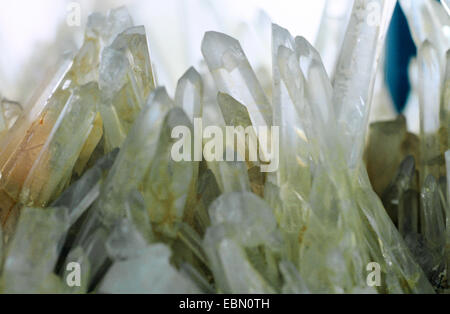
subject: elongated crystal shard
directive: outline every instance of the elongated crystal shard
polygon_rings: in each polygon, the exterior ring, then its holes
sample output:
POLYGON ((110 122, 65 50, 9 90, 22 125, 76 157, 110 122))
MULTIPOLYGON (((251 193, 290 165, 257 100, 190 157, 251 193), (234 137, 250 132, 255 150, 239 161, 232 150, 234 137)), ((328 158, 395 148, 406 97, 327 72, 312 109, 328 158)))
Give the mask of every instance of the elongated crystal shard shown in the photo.
POLYGON ((99 91, 96 83, 91 83, 75 90, 65 104, 63 109, 56 122, 51 133, 42 144, 42 148, 26 178, 23 185, 20 197, 22 203, 26 205, 32 205, 45 206, 47 202, 59 194, 66 187, 71 176, 72 170, 93 125, 96 114, 96 105, 99 101, 99 91))
POLYGON ((111 167, 118 153, 118 148, 102 158, 78 180, 69 186, 51 205, 53 207, 66 207, 69 211, 70 224, 72 225, 94 202, 100 194, 100 188, 105 174, 111 167))
POLYGON ((440 60, 445 61, 445 53, 450 46, 450 38, 448 34, 449 17, 445 10, 445 6, 441 5, 436 1, 418 0, 400 0, 399 2, 407 19, 409 28, 416 46, 419 47, 425 40, 429 40, 436 48, 438 52, 440 60))
POLYGON ((133 126, 107 178, 106 183, 101 192, 98 205, 98 209, 103 213, 102 216, 108 221, 107 225, 114 222, 120 216, 124 209, 123 205, 129 194, 141 184, 145 177, 157 150, 165 117, 167 113, 174 105, 168 96, 164 88, 158 88, 154 92, 133 126))
POLYGON ((440 273, 444 271, 446 265, 444 257, 445 251, 446 238, 444 214, 442 208, 436 179, 432 175, 428 175, 425 180, 421 193, 422 214, 421 221, 421 232, 425 240, 425 244, 431 252, 427 258, 429 260, 428 265, 425 269, 431 282, 436 284, 440 280, 439 277, 440 273))
POLYGON ((413 156, 409 156, 404 159, 398 168, 397 173, 392 181, 385 191, 383 192, 382 199, 388 213, 395 224, 399 221, 399 204, 403 194, 412 186, 413 182, 413 178, 415 174, 415 162, 413 156))
POLYGON ((229 95, 224 93, 219 92, 217 96, 217 101, 227 126, 225 129, 226 135, 225 146, 228 151, 226 160, 234 160, 234 153, 236 153, 237 160, 242 161, 246 161, 251 164, 258 161, 258 141, 254 130, 246 107, 229 95))
POLYGON ((276 24, 272 24, 272 79, 273 83, 272 90, 273 117, 273 124, 277 126, 282 126, 281 120, 282 116, 282 112, 283 108, 281 102, 280 79, 280 75, 278 63, 278 51, 281 45, 292 50, 294 49, 295 45, 294 41, 289 31, 283 28, 276 24))
POLYGON ((220 256, 220 260, 223 266, 225 275, 230 288, 229 293, 271 293, 275 292, 259 273, 253 267, 245 255, 245 251, 231 239, 223 239, 218 246, 218 255, 220 256))
POLYGON ((343 158, 343 154, 341 140, 341 136, 336 136, 337 130, 335 111, 332 101, 333 93, 333 88, 319 54, 317 50, 303 37, 295 37, 295 50, 300 62, 300 66, 305 79, 305 89, 306 103, 309 110, 309 114, 302 113, 303 120, 311 120, 308 124, 311 145, 316 162, 326 162, 336 169, 338 164, 343 164, 338 160, 343 158))
POLYGON ((219 90, 230 95, 247 107, 253 126, 272 126, 272 108, 267 98, 238 41, 235 39, 222 33, 209 31, 205 35, 202 42, 202 52, 211 73, 219 90))
POLYGON ((355 0, 351 16, 338 61, 334 81, 334 89, 333 100, 336 111, 338 123, 343 133, 347 155, 347 164, 352 169, 358 167, 361 159, 373 89, 378 64, 384 43, 386 31, 390 21, 396 1, 390 0, 355 0))
POLYGON ((195 118, 201 118, 203 110, 203 83, 200 74, 191 66, 183 75, 179 80, 177 86, 175 96, 175 104, 183 109, 191 120, 192 124, 195 118))
POLYGON ((446 130, 446 133, 444 135, 445 139, 443 141, 441 138, 441 153, 445 152, 450 144, 450 48, 446 54, 446 65, 445 72, 443 80, 442 92, 440 112, 440 123, 442 130, 446 130))
POLYGON ((170 248, 162 244, 154 244, 143 249, 139 256, 114 263, 105 276, 98 290, 101 293, 197 293, 201 291, 188 279, 182 275, 171 265, 169 261, 171 253, 170 248))
MULTIPOLYGON (((396 289, 394 285, 388 288, 392 292, 396 291, 405 293, 435 293, 423 270, 416 262, 415 259, 386 213, 380 201, 374 192, 369 189, 365 189, 357 191, 358 203, 373 229, 380 247, 380 251, 388 273, 393 273, 396 281, 407 283, 406 286, 400 284, 396 289)), ((376 251, 372 251, 374 254, 376 251)))
POLYGON ((103 50, 99 71, 99 86, 102 93, 102 99, 100 108, 105 129, 106 152, 116 147, 120 147, 131 127, 134 121, 144 105, 150 92, 154 90, 155 86, 144 26, 138 26, 130 28, 119 34, 112 44, 103 50))
POLYGON ((68 216, 67 209, 63 208, 25 208, 22 212, 16 231, 9 245, 9 249, 3 269, 4 292, 9 293, 16 293, 20 292, 37 293, 45 279, 51 274, 55 265, 61 248, 60 244, 63 239, 68 228, 68 216), (36 258, 36 252, 39 252, 39 258, 36 258))
POLYGON ((332 105, 333 89, 320 55, 318 51, 303 37, 295 37, 295 43, 296 51, 300 58, 303 74, 308 82, 307 89, 311 110, 314 115, 315 121, 317 123, 322 122, 321 125, 328 125, 333 128, 334 124, 335 110, 332 105))
POLYGON ((438 188, 436 180, 433 176, 429 175, 425 180, 421 195, 423 211, 422 232, 424 234, 425 238, 430 245, 430 247, 437 247, 439 250, 443 248, 445 241, 445 226, 443 213, 439 196, 438 188))
MULTIPOLYGON (((168 237, 175 238, 177 233, 177 225, 183 218, 184 210, 188 199, 194 191, 190 186, 195 186, 197 178, 193 171, 197 171, 198 162, 193 161, 192 151, 188 158, 183 160, 175 160, 172 152, 175 142, 180 141, 172 137, 172 129, 183 127, 189 134, 193 133, 192 126, 190 120, 181 108, 175 107, 168 112, 161 130, 159 142, 154 157, 142 183, 142 192, 151 221, 155 226, 155 231, 168 237)), ((192 139, 184 139, 192 147, 192 139)))
POLYGON ((420 123, 421 149, 421 175, 420 182, 423 183, 426 177, 430 174, 437 178, 440 174, 441 163, 439 158, 440 152, 439 134, 438 133, 440 125, 441 78, 441 73, 439 61, 439 56, 437 51, 429 41, 425 41, 419 49, 418 55, 419 71, 419 83, 418 81, 419 93, 420 123))
POLYGON ((273 23, 272 30, 273 94, 274 124, 280 127, 280 136, 279 143, 280 147, 279 168, 276 174, 277 193, 282 202, 276 205, 277 218, 284 229, 297 233, 297 230, 303 227, 303 217, 306 205, 304 201, 308 198, 311 184, 311 174, 308 168, 313 164, 315 159, 312 140, 312 124, 309 123, 311 116, 307 102, 305 91, 305 80, 299 64, 299 56, 296 52, 296 45, 294 39, 287 30, 273 23))
POLYGON ((401 235, 405 238, 410 234, 418 234, 419 204, 419 196, 417 192, 411 189, 409 189, 400 196, 399 204, 398 217, 398 221, 399 231, 401 235))
POLYGON ((302 294, 306 294, 310 293, 304 281, 301 277, 296 268, 291 262, 287 261, 281 261, 279 267, 284 279, 285 279, 285 283, 282 289, 282 293, 302 294))

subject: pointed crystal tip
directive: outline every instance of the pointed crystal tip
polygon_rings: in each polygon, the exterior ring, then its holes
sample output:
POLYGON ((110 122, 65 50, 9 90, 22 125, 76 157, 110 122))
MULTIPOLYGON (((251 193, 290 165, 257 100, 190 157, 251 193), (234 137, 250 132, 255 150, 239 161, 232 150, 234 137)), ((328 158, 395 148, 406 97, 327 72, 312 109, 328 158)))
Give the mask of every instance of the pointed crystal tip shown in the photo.
POLYGON ((229 72, 240 64, 239 63, 246 60, 244 53, 238 40, 234 39, 234 38, 222 33, 213 31, 206 32, 202 41, 201 50, 203 55, 211 70, 222 68, 226 68, 229 72))

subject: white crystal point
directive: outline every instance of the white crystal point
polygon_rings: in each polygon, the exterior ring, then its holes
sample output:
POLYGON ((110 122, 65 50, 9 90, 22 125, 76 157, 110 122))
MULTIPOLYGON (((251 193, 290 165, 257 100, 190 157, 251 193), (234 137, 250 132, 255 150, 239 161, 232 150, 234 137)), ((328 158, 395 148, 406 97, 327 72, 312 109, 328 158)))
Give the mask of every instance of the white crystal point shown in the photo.
POLYGON ((205 33, 202 43, 201 50, 219 91, 226 93, 233 97, 247 107, 254 127, 259 126, 272 126, 272 108, 265 94, 238 41, 235 39, 222 33, 214 32, 210 31, 205 33))
POLYGON ((191 120, 192 124, 195 118, 201 118, 203 110, 203 83, 200 74, 191 66, 183 75, 178 81, 178 82, 175 94, 175 104, 183 109, 191 120))
POLYGON ((345 147, 348 147, 347 158, 347 164, 352 169, 358 167, 361 160, 365 137, 370 106, 378 64, 384 42, 386 31, 394 9, 395 1, 391 0, 356 0, 353 7, 352 13, 342 47, 335 75, 333 100, 337 115, 338 124, 341 129, 346 142, 345 147), (373 15, 373 7, 376 7, 381 15, 373 15))
MULTIPOLYGON (((295 50, 299 57, 301 57, 305 58, 305 61, 310 61, 303 65, 301 65, 302 69, 303 70, 305 75, 307 76, 308 71, 307 70, 310 62, 314 60, 321 63, 322 65, 322 59, 319 53, 307 39, 302 36, 296 36, 295 39, 295 50)), ((323 67, 325 72, 326 73, 325 67, 323 67)))
POLYGON ((140 256, 122 261, 115 262, 109 270, 102 281, 98 290, 101 293, 199 293, 200 291, 191 281, 182 275, 171 265, 169 261, 171 253, 170 248, 163 244, 155 244, 141 250, 140 256))
POLYGON ((288 30, 278 25, 279 24, 272 23, 272 54, 276 54, 280 46, 284 46, 287 48, 293 49, 295 48, 294 43, 295 45, 294 40, 292 36, 288 30))

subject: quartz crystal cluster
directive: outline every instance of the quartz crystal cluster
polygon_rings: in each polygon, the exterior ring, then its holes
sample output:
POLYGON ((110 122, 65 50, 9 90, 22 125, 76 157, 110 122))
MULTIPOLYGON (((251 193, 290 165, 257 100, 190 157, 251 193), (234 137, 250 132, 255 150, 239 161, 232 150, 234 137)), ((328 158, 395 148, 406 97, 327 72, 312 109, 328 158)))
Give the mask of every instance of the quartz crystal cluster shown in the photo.
MULTIPOLYGON (((450 150, 450 77, 448 17, 444 6, 427 1, 401 1, 420 52, 411 64, 410 75, 420 103, 420 135, 407 132, 405 118, 368 124, 374 84, 387 30, 396 0, 356 0, 350 11, 348 26, 338 25, 343 31, 341 48, 327 65, 329 76, 320 54, 304 37, 293 37, 285 28, 272 24, 272 86, 259 83, 268 79, 256 76, 238 40, 220 32, 206 32, 200 47, 208 69, 188 69, 178 82, 173 100, 155 78, 144 26, 135 26, 125 7, 103 14, 93 13, 87 21, 84 42, 78 52, 64 63, 35 102, 24 106, 0 97, 0 291, 4 293, 322 293, 430 293, 447 291, 447 275, 450 268, 450 150), (202 118, 204 125, 246 127, 279 126, 279 166, 275 172, 261 172, 262 161, 174 160, 171 155, 174 128, 182 125, 193 132, 196 118, 202 118), (374 285, 369 281, 370 265, 379 265, 380 282, 374 285)), ((321 50, 326 48, 327 31, 332 28, 325 18, 321 28, 321 50)), ((233 149, 246 154, 245 143, 239 142, 233 149)))

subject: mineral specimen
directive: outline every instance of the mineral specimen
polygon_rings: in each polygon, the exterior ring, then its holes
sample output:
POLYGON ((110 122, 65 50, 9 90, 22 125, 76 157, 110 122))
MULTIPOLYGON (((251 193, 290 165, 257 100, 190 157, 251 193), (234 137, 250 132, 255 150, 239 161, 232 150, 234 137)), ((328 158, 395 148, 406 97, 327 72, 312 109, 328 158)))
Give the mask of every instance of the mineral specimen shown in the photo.
POLYGON ((294 37, 283 27, 272 24, 272 86, 267 88, 266 79, 258 77, 237 40, 220 32, 206 32, 200 48, 207 65, 188 69, 178 82, 173 99, 155 80, 144 26, 135 26, 125 8, 114 9, 105 15, 95 13, 89 17, 82 46, 69 63, 65 63, 37 102, 24 106, 0 97, 0 241, 0 292, 63 293, 416 293, 448 292, 448 270, 450 266, 450 133, 448 32, 443 31, 445 8, 437 3, 402 1, 419 51, 417 59, 418 76, 413 87, 420 101, 420 136, 408 132, 404 115, 390 121, 368 122, 377 69, 395 0, 356 0, 349 14, 341 11, 334 41, 343 43, 340 52, 330 50, 324 63, 321 54, 331 44, 329 12, 324 13, 319 39, 319 52, 304 37, 294 37), (203 137, 203 130, 210 126, 221 132, 231 125, 246 131, 241 139, 213 144, 203 137), (279 127, 266 138, 279 148, 279 166, 271 172, 263 172, 270 146, 259 137, 260 127, 279 127), (172 150, 179 139, 175 127, 182 127, 192 134, 180 147, 183 158, 173 159, 172 150), (367 274, 376 264, 381 282, 373 284, 367 274), (255 159, 251 148, 253 144, 262 153, 255 159), (350 20, 344 34, 343 30, 347 16, 350 20), (203 159, 204 150, 211 152, 203 159))

